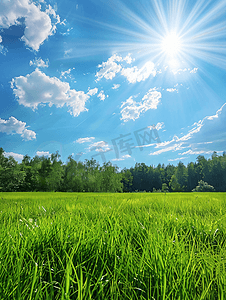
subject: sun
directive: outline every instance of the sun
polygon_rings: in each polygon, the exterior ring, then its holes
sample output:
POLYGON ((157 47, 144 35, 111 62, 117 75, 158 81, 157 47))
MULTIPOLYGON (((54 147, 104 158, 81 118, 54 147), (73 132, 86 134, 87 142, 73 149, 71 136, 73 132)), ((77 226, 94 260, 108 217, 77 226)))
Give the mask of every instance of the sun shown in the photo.
POLYGON ((181 49, 181 40, 179 36, 174 32, 172 32, 168 34, 168 35, 163 38, 162 43, 162 48, 163 52, 169 56, 174 57, 175 57, 180 53, 181 49))

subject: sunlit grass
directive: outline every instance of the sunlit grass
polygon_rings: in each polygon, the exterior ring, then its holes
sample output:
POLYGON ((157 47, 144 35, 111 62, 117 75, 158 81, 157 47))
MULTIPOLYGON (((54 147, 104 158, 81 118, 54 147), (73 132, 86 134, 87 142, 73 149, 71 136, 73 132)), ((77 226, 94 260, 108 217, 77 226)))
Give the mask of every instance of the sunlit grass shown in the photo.
POLYGON ((59 193, 0 193, 0 299, 106 299, 211 299, 224 299, 226 292, 226 197, 225 193, 161 194, 140 193, 126 194, 59 193))

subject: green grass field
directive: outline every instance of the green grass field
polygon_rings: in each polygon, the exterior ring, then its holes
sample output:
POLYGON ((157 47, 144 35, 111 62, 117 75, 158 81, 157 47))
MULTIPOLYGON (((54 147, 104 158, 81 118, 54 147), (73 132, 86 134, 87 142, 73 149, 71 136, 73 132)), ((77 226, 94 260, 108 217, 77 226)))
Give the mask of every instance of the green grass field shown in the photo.
POLYGON ((205 300, 226 299, 226 193, 180 193, 160 194, 146 193, 112 194, 76 193, 0 193, 0 299, 35 299, 40 300, 45 299, 114 300, 139 299, 205 300))

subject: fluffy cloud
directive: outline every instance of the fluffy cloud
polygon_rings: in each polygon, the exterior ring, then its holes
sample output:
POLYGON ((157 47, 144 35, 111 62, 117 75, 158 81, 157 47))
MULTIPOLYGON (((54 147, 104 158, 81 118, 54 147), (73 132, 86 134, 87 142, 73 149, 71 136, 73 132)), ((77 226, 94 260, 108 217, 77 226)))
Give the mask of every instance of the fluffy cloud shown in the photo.
POLYGON ((150 61, 146 63, 145 63, 143 67, 140 69, 139 70, 136 66, 131 68, 123 68, 121 72, 122 75, 125 76, 130 83, 134 83, 144 81, 151 75, 154 77, 156 76, 156 71, 154 67, 154 63, 150 61))
MULTIPOLYGON (((6 55, 7 49, 2 45, 0 45, 0 52, 1 53, 4 55, 6 55)), ((2 38, 0 35, 0 44, 2 43, 2 38)))
POLYGON ((183 72, 184 73, 185 72, 189 72, 195 74, 193 73, 197 73, 198 69, 199 68, 195 68, 191 70, 190 68, 186 68, 182 69, 173 69, 172 72, 175 76, 177 73, 180 74, 183 72))
POLYGON ((131 54, 130 53, 123 59, 127 64, 131 64, 132 62, 132 61, 136 60, 131 58, 131 54))
POLYGON ((120 84, 113 84, 112 90, 113 89, 118 89, 120 86, 120 84))
POLYGON ((66 104, 69 108, 69 112, 74 116, 78 116, 82 111, 88 111, 85 105, 86 101, 91 97, 82 91, 77 91, 73 89, 70 89, 69 83, 62 81, 55 77, 50 77, 45 74, 38 69, 37 69, 30 74, 12 79, 11 86, 16 97, 19 103, 20 104, 33 109, 36 109, 40 103, 46 104, 48 103, 50 107, 54 104, 57 107, 62 107, 66 104))
POLYGON ((41 11, 41 4, 37 5, 33 2, 28 0, 9 0, 7 1, 0 1, 0 26, 3 28, 8 28, 13 25, 17 25, 21 24, 21 19, 25 20, 24 21, 25 27, 24 34, 21 39, 25 42, 26 45, 34 50, 38 51, 40 46, 49 36, 53 34, 56 28, 55 24, 52 24, 51 16, 56 19, 55 23, 59 23, 59 17, 50 5, 48 7, 45 11, 41 11))
POLYGON ((36 134, 34 131, 26 129, 26 123, 18 120, 14 117, 11 116, 8 120, 5 120, 0 118, 0 131, 9 135, 18 134, 25 140, 31 140, 36 139, 36 134))
POLYGON ((97 94, 98 90, 98 88, 93 88, 95 89, 89 89, 88 93, 86 94, 92 96, 96 94, 97 94))
POLYGON ((41 156, 50 156, 51 154, 50 155, 49 151, 38 151, 37 150, 36 155, 41 156))
POLYGON ((116 75, 118 73, 121 71, 122 67, 119 63, 118 65, 117 62, 119 62, 123 60, 122 57, 115 54, 106 61, 108 62, 103 62, 102 64, 98 65, 98 69, 99 67, 100 69, 96 74, 95 76, 97 77, 96 81, 98 81, 103 78, 107 79, 107 80, 111 79, 112 80, 116 75))
POLYGON ((107 152, 111 150, 112 150, 108 144, 108 143, 104 141, 100 141, 98 142, 93 143, 87 148, 89 151, 93 151, 95 150, 97 152, 107 152))
POLYGON ((128 153, 127 155, 125 155, 120 158, 116 158, 111 160, 112 161, 123 161, 128 158, 132 158, 131 157, 128 153))
POLYGON ((141 113, 145 112, 150 109, 157 109, 157 107, 160 101, 161 97, 161 93, 157 91, 154 89, 150 89, 146 95, 142 98, 141 102, 138 102, 134 101, 132 96, 124 102, 122 103, 121 108, 122 108, 121 113, 122 117, 120 118, 125 122, 131 119, 134 120, 139 118, 141 113))
POLYGON ((165 90, 172 93, 173 92, 177 92, 178 94, 178 89, 174 88, 168 88, 165 90))
POLYGON ((70 78, 70 74, 73 69, 76 69, 74 68, 70 69, 70 67, 68 70, 64 71, 61 72, 61 74, 60 78, 64 77, 65 79, 68 75, 70 78))
POLYGON ((44 68, 49 66, 49 62, 48 58, 46 61, 44 61, 40 58, 37 59, 36 57, 33 61, 30 61, 30 66, 35 66, 40 68, 44 68))
POLYGON ((164 122, 158 122, 155 127, 156 130, 160 130, 164 128, 165 127, 164 122))
POLYGON ((102 101, 103 101, 107 98, 106 97, 108 98, 108 94, 107 96, 105 95, 103 90, 101 91, 100 92, 97 97, 102 101))
MULTIPOLYGON (((108 62, 104 62, 97 67, 101 69, 94 75, 97 77, 96 81, 98 81, 103 78, 107 79, 108 80, 112 80, 116 75, 118 73, 127 78, 127 79, 130 83, 134 83, 144 81, 151 75, 156 77, 156 71, 154 65, 154 63, 150 61, 146 62, 143 67, 140 68, 140 69, 136 66, 128 68, 124 68, 122 64, 124 62, 128 63, 126 64, 131 64, 133 60, 130 55, 130 54, 123 58, 121 56, 114 54, 114 55, 110 57, 107 61, 108 62)), ((114 85, 113 89, 119 88, 118 87, 118 86, 114 85)))
POLYGON ((24 155, 11 152, 4 152, 4 156, 7 157, 11 156, 17 161, 21 162, 23 159, 24 155))
POLYGON ((76 140, 76 144, 77 143, 81 144, 86 142, 90 142, 96 138, 94 137, 88 137, 84 138, 80 138, 76 140))

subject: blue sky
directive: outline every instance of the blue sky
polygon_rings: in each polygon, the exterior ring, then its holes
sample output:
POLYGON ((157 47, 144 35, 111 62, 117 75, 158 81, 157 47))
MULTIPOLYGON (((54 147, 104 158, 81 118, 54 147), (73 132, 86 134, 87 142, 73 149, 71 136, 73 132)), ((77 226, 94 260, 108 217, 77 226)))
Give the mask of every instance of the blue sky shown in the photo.
POLYGON ((24 155, 48 155, 58 150, 64 163, 69 155, 80 161, 93 158, 100 162, 110 161, 121 168, 134 166, 136 162, 156 165, 160 163, 169 164, 177 164, 179 160, 186 164, 197 159, 197 155, 203 155, 208 159, 215 150, 220 156, 226 149, 226 7, 226 0, 179 0, 170 1, 152 0, 129 1, 105 0, 0 0, 0 145, 5 151, 6 156, 12 155, 20 162, 24 155))

